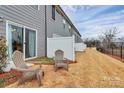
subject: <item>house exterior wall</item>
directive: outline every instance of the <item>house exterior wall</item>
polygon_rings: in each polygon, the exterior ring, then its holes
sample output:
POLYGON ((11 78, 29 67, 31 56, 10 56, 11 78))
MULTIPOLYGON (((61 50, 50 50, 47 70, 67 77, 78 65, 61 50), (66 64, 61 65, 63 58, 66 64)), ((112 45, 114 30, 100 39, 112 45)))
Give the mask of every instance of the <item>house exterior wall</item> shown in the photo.
POLYGON ((77 34, 74 30, 75 42, 76 43, 81 43, 82 41, 81 36, 80 38, 79 34, 77 34))
POLYGON ((63 37, 70 36, 70 35, 67 23, 66 24, 64 29, 63 23, 63 19, 64 19, 56 10, 55 13, 55 19, 56 20, 52 19, 52 6, 47 6, 47 35, 49 38, 53 36, 53 34, 57 34, 63 36, 63 37))
MULTIPOLYGON (((30 28, 36 29, 37 31, 37 36, 38 34, 37 39, 38 40, 37 42, 38 46, 37 44, 37 55, 40 56, 44 56, 45 54, 45 6, 41 6, 39 7, 40 9, 38 10, 28 5, 22 6, 23 5, 15 6, 17 5, 9 6, 11 5, 7 5, 3 6, 0 6, 0 17, 2 17, 6 20, 8 20, 22 25, 26 26, 30 28)), ((6 23, 4 20, 3 24, 1 21, 0 26, 0 35, 6 36, 6 23)))
POLYGON ((53 34, 55 34, 59 35, 63 37, 72 36, 72 35, 77 36, 75 38, 75 42, 81 42, 81 40, 82 42, 81 37, 75 30, 67 21, 56 9, 55 14, 55 19, 56 20, 52 19, 52 6, 47 6, 47 37, 49 38, 53 37, 53 34), (64 28, 63 19, 65 22, 65 26, 64 28), (69 28, 70 27, 72 28, 69 28))
POLYGON ((0 37, 3 36, 1 37, 6 37, 6 31, 5 33, 6 28, 5 30, 6 26, 5 28, 6 24, 1 22, 0 25, 0 37))
MULTIPOLYGON (((38 46, 37 44, 37 55, 40 56, 45 56, 45 6, 41 5, 40 7, 39 5, 39 10, 36 9, 29 5, 17 5, 19 6, 14 5, 10 6, 11 5, 4 5, 6 6, 1 5, 0 8, 0 17, 2 17, 6 20, 7 20, 23 25, 37 30, 37 36, 38 34, 37 39, 38 40, 37 42, 38 46)), ((50 5, 46 6, 47 22, 47 37, 51 38, 53 35, 54 34, 59 35, 65 37, 74 35, 75 37, 75 42, 79 42, 81 41, 81 37, 80 36, 75 30, 67 21, 58 11, 55 11, 55 20, 52 19, 52 7, 53 6, 50 5), (63 19, 65 20, 65 26, 64 28, 63 19), (71 27, 71 31, 70 33, 69 26, 71 27), (76 38, 78 37, 79 39, 76 38)), ((6 34, 6 22, 4 21, 5 22, 0 22, 0 36, 4 36, 5 38, 6 34)))

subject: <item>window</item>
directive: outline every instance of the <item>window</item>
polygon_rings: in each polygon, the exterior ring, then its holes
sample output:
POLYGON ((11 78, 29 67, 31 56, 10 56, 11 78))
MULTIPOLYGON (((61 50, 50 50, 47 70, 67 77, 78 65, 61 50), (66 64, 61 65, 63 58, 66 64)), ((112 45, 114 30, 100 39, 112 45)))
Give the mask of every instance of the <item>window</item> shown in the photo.
POLYGON ((25 58, 35 57, 36 55, 36 31, 35 30, 27 29, 26 27, 25 32, 25 43, 26 41, 25 48, 25 58))
POLYGON ((55 7, 56 6, 52 5, 52 19, 56 20, 55 19, 55 7))
POLYGON ((72 34, 73 36, 71 26, 69 24, 69 31, 72 37, 72 34))
POLYGON ((77 42, 79 42, 79 37, 77 35, 77 42))
POLYGON ((63 28, 65 28, 66 21, 63 19, 63 28))
POLYGON ((75 43, 76 41, 76 34, 75 36, 75 43))
POLYGON ((71 29, 71 26, 69 24, 69 29, 71 29))
POLYGON ((72 31, 71 30, 71 26, 69 24, 69 30, 70 34, 72 31))
POLYGON ((79 37, 77 35, 77 42, 79 42, 79 37))

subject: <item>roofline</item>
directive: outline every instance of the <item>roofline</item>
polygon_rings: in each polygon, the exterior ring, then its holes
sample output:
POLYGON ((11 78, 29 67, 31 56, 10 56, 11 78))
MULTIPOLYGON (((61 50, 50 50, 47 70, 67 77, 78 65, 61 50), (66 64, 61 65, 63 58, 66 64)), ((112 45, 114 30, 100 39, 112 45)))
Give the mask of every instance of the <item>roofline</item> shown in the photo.
POLYGON ((78 34, 81 38, 81 35, 77 29, 69 18, 60 6, 61 5, 55 5, 57 10, 59 8, 62 15, 68 22, 74 29, 78 34))

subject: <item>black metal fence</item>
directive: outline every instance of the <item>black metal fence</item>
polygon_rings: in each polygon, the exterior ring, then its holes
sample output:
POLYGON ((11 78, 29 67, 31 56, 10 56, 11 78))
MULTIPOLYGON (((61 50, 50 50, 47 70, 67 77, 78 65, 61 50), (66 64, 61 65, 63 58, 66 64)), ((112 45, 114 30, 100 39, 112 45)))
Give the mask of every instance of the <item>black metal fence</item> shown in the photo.
POLYGON ((102 46, 102 51, 100 51, 106 54, 110 54, 109 55, 115 56, 121 59, 124 59, 124 44, 121 42, 115 42, 116 47, 107 48, 103 47, 102 46))

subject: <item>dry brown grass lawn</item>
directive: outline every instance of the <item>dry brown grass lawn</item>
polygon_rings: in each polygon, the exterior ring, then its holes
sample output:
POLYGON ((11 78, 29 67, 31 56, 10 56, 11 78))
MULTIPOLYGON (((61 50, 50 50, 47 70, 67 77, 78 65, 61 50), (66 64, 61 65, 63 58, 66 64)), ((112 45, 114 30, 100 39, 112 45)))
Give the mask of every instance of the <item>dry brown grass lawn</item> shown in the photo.
MULTIPOLYGON (((95 48, 90 48, 92 49, 86 49, 86 51, 85 53, 77 52, 76 55, 76 59, 78 63, 72 64, 69 65, 69 70, 68 72, 62 69, 61 69, 56 72, 54 72, 54 70, 53 65, 43 65, 43 68, 45 72, 45 75, 43 81, 43 86, 40 87, 47 87, 51 88, 56 87, 70 88, 89 87, 124 87, 124 63, 121 62, 111 57, 101 53, 95 50, 95 48)), ((25 84, 17 86, 17 82, 5 87, 38 87, 36 80, 32 80, 34 81, 26 82, 25 84)))

